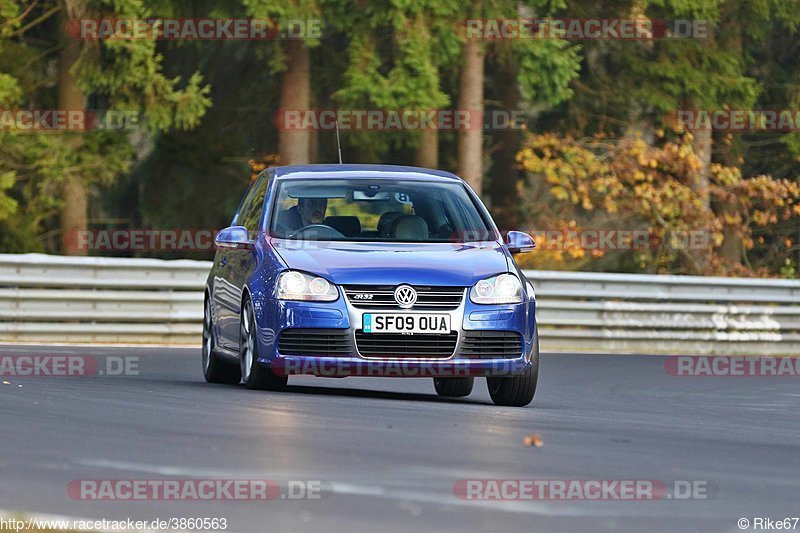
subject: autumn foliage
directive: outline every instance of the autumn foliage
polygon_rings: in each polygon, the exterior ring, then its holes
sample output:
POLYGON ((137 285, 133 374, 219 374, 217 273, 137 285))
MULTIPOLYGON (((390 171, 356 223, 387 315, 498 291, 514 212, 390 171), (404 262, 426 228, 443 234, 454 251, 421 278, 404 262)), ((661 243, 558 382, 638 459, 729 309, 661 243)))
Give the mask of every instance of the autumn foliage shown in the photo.
POLYGON ((520 186, 521 214, 527 227, 537 231, 548 229, 581 233, 590 230, 633 230, 649 232, 648 246, 628 250, 586 249, 580 246, 547 247, 522 259, 526 266, 544 268, 631 271, 712 275, 766 276, 794 276, 798 264, 792 257, 798 250, 797 236, 800 225, 800 184, 764 175, 748 178, 742 176, 739 168, 712 164, 706 182, 702 178, 702 163, 693 150, 691 133, 655 133, 649 143, 640 134, 612 140, 599 135, 581 139, 549 133, 528 135, 516 159, 527 177, 520 186), (706 236, 700 243, 672 242, 675 235, 699 235, 706 236), (707 182, 707 194, 697 185, 707 182))

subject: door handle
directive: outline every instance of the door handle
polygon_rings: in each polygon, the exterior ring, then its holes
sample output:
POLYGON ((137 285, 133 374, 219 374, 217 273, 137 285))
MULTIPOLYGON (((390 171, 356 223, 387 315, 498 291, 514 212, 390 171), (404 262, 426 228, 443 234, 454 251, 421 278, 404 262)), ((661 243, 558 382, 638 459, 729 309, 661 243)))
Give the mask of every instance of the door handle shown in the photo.
POLYGON ((223 256, 223 257, 220 262, 220 265, 223 267, 225 267, 227 263, 227 256, 223 256))

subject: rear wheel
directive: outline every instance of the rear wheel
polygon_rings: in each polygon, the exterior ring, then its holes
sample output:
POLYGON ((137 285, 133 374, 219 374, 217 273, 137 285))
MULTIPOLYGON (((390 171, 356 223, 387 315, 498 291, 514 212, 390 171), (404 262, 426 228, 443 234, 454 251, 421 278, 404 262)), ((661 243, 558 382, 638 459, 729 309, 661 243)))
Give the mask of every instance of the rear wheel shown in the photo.
POLYGON ((492 401, 497 405, 522 407, 530 404, 534 397, 537 386, 539 365, 539 338, 537 325, 534 343, 531 352, 531 366, 521 375, 509 377, 487 377, 487 384, 492 401))
POLYGON ((207 382, 211 383, 238 384, 241 380, 241 374, 240 369, 237 365, 226 362, 213 352, 215 343, 211 314, 210 301, 207 297, 204 306, 203 333, 202 362, 204 376, 207 382))
POLYGON ((240 365, 242 378, 246 386, 251 389, 268 390, 279 390, 285 387, 288 381, 288 376, 276 376, 270 368, 259 363, 258 344, 256 337, 256 328, 252 303, 248 298, 242 307, 240 322, 240 365))
POLYGON ((468 396, 472 391, 474 383, 474 377, 469 377, 467 378, 433 378, 434 386, 436 391, 439 396, 448 397, 461 397, 468 396))

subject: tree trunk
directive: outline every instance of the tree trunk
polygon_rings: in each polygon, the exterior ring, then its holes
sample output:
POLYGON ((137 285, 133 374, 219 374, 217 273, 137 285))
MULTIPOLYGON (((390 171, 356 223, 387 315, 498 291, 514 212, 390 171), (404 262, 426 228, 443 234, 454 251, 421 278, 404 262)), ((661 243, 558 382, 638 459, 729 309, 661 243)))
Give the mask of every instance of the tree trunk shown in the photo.
MULTIPOLYGON (((516 160, 516 156, 521 144, 521 132, 515 125, 509 124, 505 128, 492 134, 498 147, 493 152, 490 174, 491 178, 491 202, 493 209, 493 215, 501 230, 513 229, 518 226, 520 217, 520 207, 518 186, 521 175, 516 160)), ((503 110, 511 117, 519 108, 519 93, 516 67, 508 62, 499 63, 495 80, 498 86, 496 97, 500 98, 503 110)))
MULTIPOLYGON (((713 141, 711 129, 699 129, 692 132, 693 137, 692 146, 694 152, 701 161, 701 166, 691 186, 701 203, 703 210, 709 218, 713 216, 710 204, 709 181, 712 149, 713 141)), ((691 250, 691 257, 685 257, 684 268, 687 273, 695 275, 705 275, 709 274, 708 270, 711 263, 711 238, 706 249, 696 250, 691 250)), ((694 100, 689 99, 687 109, 699 109, 694 100)), ((699 227, 695 230, 710 232, 710 227, 699 227)))
POLYGON ((693 187, 705 208, 710 210, 709 182, 713 143, 712 130, 710 129, 699 129, 692 132, 693 137, 692 146, 695 153, 701 161, 701 167, 695 180, 693 187))
MULTIPOLYGON (((80 175, 65 175, 63 184, 62 197, 64 203, 61 211, 60 222, 62 238, 62 253, 69 255, 87 255, 88 249, 79 249, 70 243, 77 242, 72 237, 76 232, 88 230, 88 198, 87 187, 80 175)), ((60 21, 62 49, 59 54, 58 69, 58 108, 64 110, 85 110, 86 98, 77 85, 75 77, 70 73, 70 69, 76 62, 80 53, 80 43, 66 32, 66 27, 68 16, 65 9, 60 21)), ((80 133, 71 133, 62 133, 69 136, 69 141, 71 150, 80 150, 83 140, 80 133)))
POLYGON ((439 131, 435 128, 422 129, 421 139, 415 154, 415 165, 428 168, 438 168, 438 151, 439 131))
POLYGON ((481 43, 475 39, 467 39, 463 46, 464 64, 462 68, 460 82, 460 91, 457 112, 469 114, 469 124, 458 132, 458 172, 480 196, 482 192, 483 119, 484 50, 481 43))
MULTIPOLYGON (((736 54, 738 59, 742 59, 742 46, 741 14, 737 12, 740 8, 738 3, 727 3, 723 5, 719 36, 720 48, 736 54)), ((744 247, 742 239, 734 227, 726 225, 723 229, 723 241, 720 247, 719 252, 724 264, 732 266, 742 264, 744 260, 744 247)), ((723 163, 729 166, 738 165, 738 153, 741 148, 741 136, 735 136, 734 140, 723 155, 723 163)), ((719 207, 720 214, 724 216, 734 214, 737 207, 724 202, 719 207)))
MULTIPOLYGON (((310 106, 310 49, 300 40, 287 40, 284 45, 287 56, 288 69, 283 74, 281 91, 280 108, 284 111, 309 110, 310 106)), ((312 130, 295 130, 281 129, 279 140, 279 160, 281 165, 305 164, 310 163, 312 130)))
POLYGON ((435 125, 429 128, 422 129, 420 141, 415 153, 415 165, 428 168, 438 168, 439 164, 439 133, 438 129, 435 125))
MULTIPOLYGON (((694 152, 699 158, 701 162, 701 167, 692 186, 698 197, 704 210, 711 216, 710 191, 709 183, 712 158, 713 138, 713 129, 698 129, 692 132, 693 137, 692 146, 694 152)), ((711 243, 707 250, 695 250, 690 261, 692 268, 689 273, 696 274, 709 274, 708 269, 711 262, 711 243)), ((701 109, 704 107, 699 104, 697 99, 691 97, 686 100, 687 109, 701 109)), ((708 47, 714 46, 715 35, 709 27, 707 40, 701 45, 708 47)), ((710 228, 696 228, 705 231, 710 232, 710 228)))

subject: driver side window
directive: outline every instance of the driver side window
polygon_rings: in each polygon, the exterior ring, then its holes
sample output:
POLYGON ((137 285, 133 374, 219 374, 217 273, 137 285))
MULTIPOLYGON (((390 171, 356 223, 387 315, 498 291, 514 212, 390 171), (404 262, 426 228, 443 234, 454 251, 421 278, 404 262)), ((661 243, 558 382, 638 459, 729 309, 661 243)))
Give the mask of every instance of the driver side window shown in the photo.
POLYGON ((243 226, 252 231, 260 229, 259 224, 263 209, 267 188, 269 183, 268 174, 263 174, 255 185, 250 195, 251 197, 243 212, 239 218, 238 224, 243 226))

